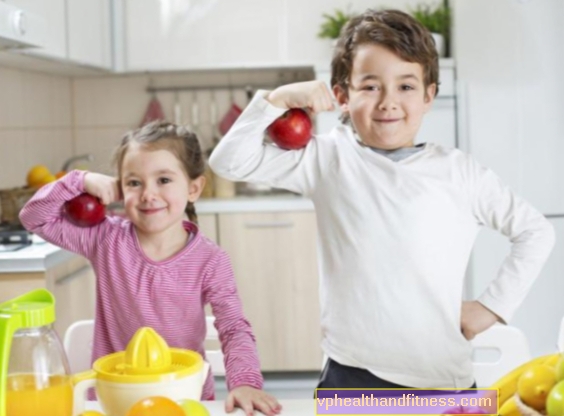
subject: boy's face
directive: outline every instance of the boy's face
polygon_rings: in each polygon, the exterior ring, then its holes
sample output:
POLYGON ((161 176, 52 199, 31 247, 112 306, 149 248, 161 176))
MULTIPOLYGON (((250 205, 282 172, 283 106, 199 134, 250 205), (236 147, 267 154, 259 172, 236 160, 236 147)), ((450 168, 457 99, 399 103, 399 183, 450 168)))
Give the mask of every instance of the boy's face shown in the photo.
POLYGON ((357 47, 353 62, 349 85, 348 94, 336 85, 334 92, 342 110, 350 115, 351 123, 365 145, 383 149, 394 149, 413 146, 414 140, 421 124, 423 116, 431 107, 435 94, 436 84, 424 87, 422 64, 407 62, 383 46, 375 44, 365 44, 357 47))

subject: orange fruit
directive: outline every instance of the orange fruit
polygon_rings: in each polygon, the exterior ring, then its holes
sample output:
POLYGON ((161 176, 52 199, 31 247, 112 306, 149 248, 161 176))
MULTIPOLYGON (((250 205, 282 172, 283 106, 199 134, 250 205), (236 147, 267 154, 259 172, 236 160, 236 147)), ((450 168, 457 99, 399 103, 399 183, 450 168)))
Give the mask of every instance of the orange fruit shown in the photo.
POLYGON ((49 174, 45 176, 41 179, 37 185, 39 187, 40 187, 46 184, 56 181, 57 179, 55 176, 50 173, 49 174))
POLYGON ((523 403, 539 411, 545 410, 547 396, 556 383, 557 379, 556 372, 554 368, 547 365, 541 364, 532 367, 521 375, 518 380, 517 387, 517 392, 523 403))
POLYGON ((35 165, 28 171, 26 179, 27 185, 31 187, 35 187, 40 186, 45 183, 43 181, 46 176, 51 175, 50 171, 46 166, 42 165, 35 165))
POLYGON ((134 404, 128 411, 127 416, 185 416, 185 413, 182 407, 174 401, 168 398, 160 396, 153 396, 141 400, 134 404))

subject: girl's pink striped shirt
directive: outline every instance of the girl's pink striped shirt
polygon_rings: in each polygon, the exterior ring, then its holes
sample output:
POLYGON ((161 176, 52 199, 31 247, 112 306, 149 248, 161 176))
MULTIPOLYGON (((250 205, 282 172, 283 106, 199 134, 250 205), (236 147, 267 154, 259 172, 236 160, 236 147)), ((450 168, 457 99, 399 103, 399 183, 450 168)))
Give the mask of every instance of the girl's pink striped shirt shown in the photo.
MULTIPOLYGON (((173 347, 195 350, 204 356, 205 321, 204 304, 211 304, 225 359, 227 385, 229 390, 244 385, 261 389, 263 383, 255 341, 250 325, 243 314, 230 261, 226 252, 201 234, 195 224, 187 221, 183 224, 193 237, 182 251, 163 261, 153 261, 146 256, 139 245, 133 224, 129 220, 109 216, 99 225, 89 228, 78 227, 67 221, 63 212, 63 204, 84 191, 84 172, 72 171, 59 180, 40 189, 21 211, 20 218, 23 225, 49 242, 85 257, 90 261, 97 277, 95 329, 92 361, 107 354, 124 350, 137 329, 143 326, 152 327, 173 347)), ((209 400, 214 396, 213 378, 210 371, 201 398, 209 400)))

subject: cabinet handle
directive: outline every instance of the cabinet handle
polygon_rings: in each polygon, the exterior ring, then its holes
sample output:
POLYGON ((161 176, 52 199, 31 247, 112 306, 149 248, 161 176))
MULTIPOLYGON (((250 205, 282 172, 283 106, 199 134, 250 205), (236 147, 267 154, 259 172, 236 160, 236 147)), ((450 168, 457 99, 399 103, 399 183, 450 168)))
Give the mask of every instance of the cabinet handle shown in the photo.
POLYGON ((86 265, 68 275, 64 276, 59 279, 58 278, 55 282, 56 285, 66 284, 65 283, 76 278, 80 276, 83 272, 91 267, 90 265, 86 265))
POLYGON ((269 222, 246 222, 245 224, 245 228, 253 229, 254 228, 290 228, 294 226, 294 223, 291 221, 273 221, 269 222))

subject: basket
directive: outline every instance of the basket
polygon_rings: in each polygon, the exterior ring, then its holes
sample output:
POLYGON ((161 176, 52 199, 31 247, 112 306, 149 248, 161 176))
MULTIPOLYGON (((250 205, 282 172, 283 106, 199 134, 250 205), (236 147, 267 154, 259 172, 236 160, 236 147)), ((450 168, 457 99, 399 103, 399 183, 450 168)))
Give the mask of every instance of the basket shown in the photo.
POLYGON ((0 218, 2 223, 16 224, 20 224, 19 213, 25 204, 34 194, 37 190, 37 188, 23 187, 1 190, 0 191, 0 218))

